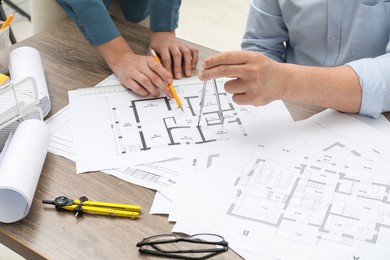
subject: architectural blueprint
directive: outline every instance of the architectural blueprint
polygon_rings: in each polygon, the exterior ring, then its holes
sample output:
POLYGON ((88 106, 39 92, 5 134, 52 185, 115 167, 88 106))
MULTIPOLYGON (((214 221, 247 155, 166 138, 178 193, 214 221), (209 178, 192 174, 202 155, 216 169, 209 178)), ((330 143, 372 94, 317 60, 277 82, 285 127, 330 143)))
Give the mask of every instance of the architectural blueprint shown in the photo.
MULTIPOLYGON (((211 232, 223 235, 231 247, 247 259, 374 259, 390 259, 390 250, 388 246, 390 239, 390 165, 386 159, 381 160, 376 153, 343 137, 335 128, 329 130, 318 124, 301 124, 295 133, 306 132, 301 138, 303 142, 299 145, 299 134, 292 143, 257 145, 247 151, 245 157, 235 153, 223 158, 225 165, 215 170, 220 173, 212 178, 205 178, 199 181, 202 191, 194 194, 191 189, 191 209, 187 208, 181 209, 186 212, 177 222, 174 231, 190 233, 201 232, 211 232), (209 214, 205 217, 198 217, 195 223, 188 217, 201 209, 209 214), (226 165, 228 161, 236 161, 236 167, 231 164, 226 165), (315 136, 321 136, 321 140, 316 140, 315 136), (312 145, 315 140, 317 145, 312 145)), ((375 130, 361 135, 366 137, 376 135, 375 130)))
MULTIPOLYGON (((305 260, 340 259, 360 260, 371 259, 390 259, 389 243, 390 239, 390 156, 388 138, 379 135, 376 131, 345 114, 324 114, 320 117, 289 125, 290 118, 282 103, 276 103, 257 109, 236 107, 223 90, 219 90, 226 120, 222 127, 216 109, 212 88, 207 98, 201 127, 197 128, 197 113, 199 106, 196 99, 201 89, 196 79, 187 80, 182 83, 178 81, 175 87, 185 107, 184 113, 178 109, 174 100, 169 100, 164 97, 128 100, 129 92, 118 85, 116 78, 104 84, 107 88, 93 92, 88 89, 77 92, 79 120, 84 120, 74 132, 86 132, 81 138, 88 138, 91 134, 97 140, 106 134, 111 139, 88 142, 96 153, 92 153, 91 159, 100 162, 107 157, 115 163, 143 161, 143 165, 104 170, 105 172, 139 185, 162 191, 159 197, 170 204, 155 208, 155 212, 171 214, 169 220, 178 221, 173 231, 188 233, 211 232, 223 235, 231 248, 247 259, 301 259, 305 260), (195 177, 187 181, 188 186, 180 186, 180 176, 183 172, 191 174, 197 170, 195 158, 180 166, 178 155, 204 159, 199 165, 210 170, 213 174, 204 174, 197 172, 195 177), (148 164, 149 161, 168 159, 177 160, 164 163, 148 164), (102 119, 89 121, 88 114, 102 119), (323 122, 322 120, 336 115, 335 120, 323 122), (195 147, 210 146, 207 152, 195 147), (110 154, 106 151, 113 144, 110 154), (140 152, 144 158, 138 158, 140 152), (214 161, 218 162, 214 168, 214 161)), ((58 123, 51 122, 55 135, 53 149, 67 150, 66 146, 73 147, 73 136, 70 109, 65 109, 58 114, 67 115, 58 123)))
MULTIPOLYGON (((227 216, 245 220, 265 226, 261 230, 263 236, 266 230, 273 230, 275 249, 281 250, 276 246, 279 241, 286 240, 303 245, 302 248, 333 243, 338 246, 344 245, 349 250, 357 245, 355 256, 359 256, 359 247, 374 250, 379 254, 390 255, 383 243, 389 238, 383 240, 382 233, 390 233, 390 202, 389 198, 390 186, 390 168, 362 158, 359 151, 351 150, 342 143, 334 143, 324 148, 322 152, 317 154, 301 154, 279 147, 266 147, 259 145, 250 158, 242 175, 237 178, 233 188, 235 195, 227 211, 227 216), (334 157, 332 150, 337 150, 338 157, 334 157), (339 159, 340 152, 344 153, 343 159, 339 159)), ((321 258, 323 253, 328 257, 329 253, 314 250, 310 250, 300 256, 312 259, 321 258)), ((344 249, 334 253, 335 259, 353 259, 352 255, 347 255, 344 249)), ((243 230, 241 236, 256 237, 258 230, 251 234, 251 229, 243 230)), ((271 248, 273 243, 268 243, 271 248)))
MULTIPOLYGON (((175 184, 178 179, 180 174, 179 169, 191 173, 194 166, 194 163, 190 161, 178 158, 172 158, 168 161, 150 163, 143 165, 139 165, 132 167, 127 167, 105 170, 104 173, 112 175, 129 182, 148 188, 161 191, 175 184)), ((48 150, 52 153, 62 156, 75 162, 74 144, 73 141, 73 134, 71 128, 71 118, 69 104, 46 120, 52 135, 48 150)), ((101 86, 110 86, 119 83, 114 74, 98 84, 101 86)))
POLYGON ((127 166, 162 160, 178 155, 195 157, 203 151, 209 151, 214 149, 218 152, 220 142, 242 137, 254 138, 260 136, 259 125, 274 122, 292 123, 291 117, 281 100, 260 108, 251 106, 238 106, 233 103, 230 96, 224 91, 223 84, 227 79, 218 79, 218 91, 225 120, 223 125, 217 114, 217 103, 214 91, 207 90, 201 123, 197 126, 197 116, 202 82, 197 79, 193 78, 175 82, 174 86, 184 106, 184 112, 178 108, 174 100, 169 100, 166 96, 141 98, 121 85, 79 89, 69 92, 72 120, 72 126, 75 139, 77 172, 82 172, 127 166))
MULTIPOLYGON (((191 171, 192 163, 185 160, 179 161, 179 158, 172 158, 176 167, 172 167, 172 163, 168 161, 151 163, 132 167, 126 167, 114 169, 108 169, 103 172, 112 175, 129 182, 148 188, 161 191, 168 187, 175 184, 180 174, 177 169, 185 169, 186 172, 191 171)), ((50 129, 52 136, 48 151, 74 161, 75 157, 73 145, 73 138, 70 125, 71 125, 71 121, 69 113, 69 106, 67 106, 58 112, 46 121, 50 129)))

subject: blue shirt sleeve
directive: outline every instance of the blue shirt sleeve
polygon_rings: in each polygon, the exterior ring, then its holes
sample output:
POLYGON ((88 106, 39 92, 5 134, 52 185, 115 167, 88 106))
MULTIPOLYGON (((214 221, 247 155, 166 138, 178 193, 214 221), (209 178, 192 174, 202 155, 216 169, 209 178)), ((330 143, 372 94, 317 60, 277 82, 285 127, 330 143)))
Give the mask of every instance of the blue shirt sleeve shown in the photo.
POLYGON ((390 53, 378 57, 362 59, 350 62, 346 64, 352 68, 358 76, 362 90, 362 99, 360 111, 360 114, 370 116, 377 118, 380 113, 390 111, 390 62, 390 53))
POLYGON ((111 1, 99 0, 57 0, 57 2, 62 8, 75 22, 86 39, 94 46, 103 44, 119 36, 120 34, 119 30, 117 29, 108 12, 106 8, 111 1))
POLYGON ((284 44, 289 38, 288 31, 284 22, 278 1, 273 0, 271 1, 258 1, 256 3, 251 2, 249 13, 247 20, 246 30, 241 45, 242 49, 248 51, 257 51, 278 62, 284 62, 286 52, 286 48, 284 44))
MULTIPOLYGON (((56 0, 57 2, 62 8, 75 22, 86 39, 94 46, 103 44, 121 35, 111 18, 107 10, 107 8, 111 2, 111 0, 56 0)), ((137 14, 139 16, 139 12, 131 12, 135 9, 141 9, 146 12, 145 15, 147 15, 150 9, 150 23, 151 31, 158 32, 166 32, 175 30, 178 26, 179 10, 181 4, 181 0, 152 0, 149 4, 149 1, 130 1, 121 1, 121 7, 127 19, 136 22, 145 17, 130 17, 137 14)))
POLYGON ((166 32, 173 31, 178 28, 179 15, 179 11, 181 3, 181 0, 154 0, 151 5, 150 22, 150 27, 151 31, 156 32, 166 32))
POLYGON ((310 66, 332 67, 336 66, 347 65, 353 69, 359 78, 362 94, 361 106, 359 114, 374 117, 378 117, 380 113, 390 111, 390 25, 388 21, 390 14, 390 2, 386 0, 333 1, 311 0, 250 0, 250 11, 245 34, 241 45, 244 50, 258 51, 277 61, 310 66))

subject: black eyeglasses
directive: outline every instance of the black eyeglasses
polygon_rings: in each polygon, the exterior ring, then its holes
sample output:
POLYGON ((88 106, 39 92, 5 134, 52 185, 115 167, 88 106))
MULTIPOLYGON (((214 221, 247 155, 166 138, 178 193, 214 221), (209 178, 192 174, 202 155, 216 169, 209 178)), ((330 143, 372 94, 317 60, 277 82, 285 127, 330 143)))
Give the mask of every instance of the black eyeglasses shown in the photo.
POLYGON ((221 253, 228 251, 228 242, 221 236, 215 234, 205 233, 195 234, 184 238, 176 236, 175 234, 164 234, 152 236, 144 239, 135 246, 139 247, 139 252, 144 253, 173 258, 186 259, 206 259, 221 253))

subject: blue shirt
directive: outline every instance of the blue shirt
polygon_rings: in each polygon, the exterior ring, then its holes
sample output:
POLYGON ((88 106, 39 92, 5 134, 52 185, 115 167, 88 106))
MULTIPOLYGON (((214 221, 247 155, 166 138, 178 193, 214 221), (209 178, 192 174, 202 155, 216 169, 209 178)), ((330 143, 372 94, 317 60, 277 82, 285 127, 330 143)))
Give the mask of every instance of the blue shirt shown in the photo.
POLYGON ((258 51, 277 61, 312 66, 319 66, 330 67, 342 65, 349 65, 358 76, 362 90, 362 99, 360 114, 378 117, 380 113, 390 111, 390 0, 252 0, 246 30, 242 44, 244 50, 258 51))
MULTIPOLYGON (((75 22, 86 39, 94 46, 103 44, 119 36, 120 34, 109 14, 106 8, 111 4, 112 0, 57 0, 57 2, 62 8, 75 22)), ((156 32, 166 32, 175 30, 178 26, 179 10, 181 4, 181 0, 119 0, 120 5, 126 19, 133 22, 138 22, 142 20, 150 14, 150 30, 156 32)))

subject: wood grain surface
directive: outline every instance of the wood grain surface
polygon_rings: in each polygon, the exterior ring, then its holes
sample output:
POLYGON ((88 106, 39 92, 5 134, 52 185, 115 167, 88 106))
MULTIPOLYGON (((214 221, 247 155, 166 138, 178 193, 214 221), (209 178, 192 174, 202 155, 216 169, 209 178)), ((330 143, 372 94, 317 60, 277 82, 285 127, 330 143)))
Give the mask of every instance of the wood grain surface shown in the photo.
MULTIPOLYGON (((155 191, 144 188, 127 182, 113 176, 98 172, 77 175, 74 162, 48 152, 30 212, 23 220, 10 224, 0 223, 0 242, 28 259, 159 259, 155 257, 145 256, 138 253, 138 249, 135 245, 144 238, 152 235, 171 232, 173 224, 169 223, 166 216, 148 215, 154 197, 155 191), (43 199, 53 199, 62 195, 76 199, 84 194, 90 200, 141 205, 142 215, 137 219, 91 215, 75 218, 72 212, 60 212, 55 210, 53 206, 42 204, 43 199)), ((110 70, 98 53, 84 38, 70 19, 47 31, 39 34, 13 45, 11 49, 23 46, 30 46, 35 48, 40 52, 44 66, 52 107, 49 117, 68 104, 68 90, 95 85, 112 74, 110 70)), ((117 26, 136 53, 143 54, 147 52, 149 40, 149 31, 145 28, 119 19, 115 19, 117 26)), ((216 257, 216 259, 242 259, 233 252, 233 250, 216 257)), ((214 52, 214 51, 192 44, 201 50, 201 58, 214 52)))
MULTIPOLYGON (((159 259, 155 257, 140 255, 135 245, 145 237, 162 233, 170 233, 174 224, 169 223, 166 216, 148 215, 154 197, 155 191, 131 184, 113 176, 98 172, 77 175, 74 162, 56 155, 48 153, 35 195, 31 210, 27 217, 17 223, 9 224, 0 224, 0 242, 28 259, 159 259), (90 200, 134 204, 141 205, 142 213, 141 218, 133 220, 125 218, 91 215, 75 218, 71 212, 58 212, 51 206, 42 204, 42 199, 53 199, 62 195, 72 198, 77 198, 84 195, 90 200)), ((30 46, 36 48, 42 56, 52 107, 49 117, 68 104, 68 90, 89 86, 93 86, 112 74, 105 62, 83 37, 72 21, 67 20, 49 31, 43 32, 16 44, 11 47, 30 46)), ((149 40, 149 31, 145 28, 122 20, 114 19, 122 34, 136 53, 143 54, 147 52, 149 40)), ((308 117, 322 110, 322 108, 286 102, 288 108, 295 120, 300 120, 308 117)), ((216 51, 189 43, 199 49, 201 59, 216 51)), ((214 259, 242 259, 233 252, 229 251, 214 259)))

